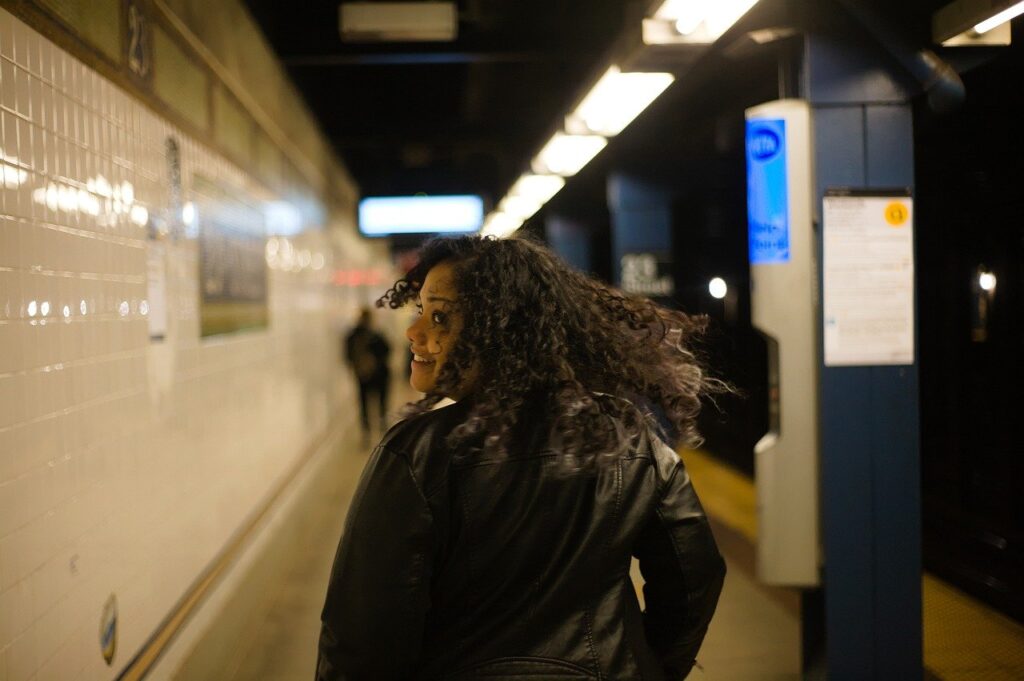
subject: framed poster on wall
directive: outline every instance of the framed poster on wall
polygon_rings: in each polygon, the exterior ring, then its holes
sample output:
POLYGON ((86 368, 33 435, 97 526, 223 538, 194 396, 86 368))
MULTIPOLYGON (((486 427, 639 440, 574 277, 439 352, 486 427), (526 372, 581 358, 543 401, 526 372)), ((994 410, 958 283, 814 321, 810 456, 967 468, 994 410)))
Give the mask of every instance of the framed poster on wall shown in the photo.
POLYGON ((244 330, 265 328, 268 324, 267 279, 265 250, 266 230, 264 215, 254 198, 246 196, 242 191, 216 183, 196 173, 193 177, 193 188, 196 199, 193 219, 198 225, 200 288, 200 336, 205 337, 244 330))

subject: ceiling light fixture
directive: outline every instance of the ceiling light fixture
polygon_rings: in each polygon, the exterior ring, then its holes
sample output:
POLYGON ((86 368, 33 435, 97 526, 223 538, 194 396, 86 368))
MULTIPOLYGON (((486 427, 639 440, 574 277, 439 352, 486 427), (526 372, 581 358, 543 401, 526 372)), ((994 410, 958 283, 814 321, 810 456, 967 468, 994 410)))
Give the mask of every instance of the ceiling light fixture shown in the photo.
POLYGON ((675 80, 671 73, 651 73, 645 72, 623 73, 618 66, 612 65, 583 99, 575 111, 566 118, 566 130, 575 133, 594 133, 606 136, 617 135, 657 98, 675 80))
POLYGON ((541 208, 542 203, 530 198, 520 196, 508 195, 498 204, 498 210, 522 222, 533 216, 541 208))
POLYGON ((484 223, 481 234, 485 236, 494 236, 500 238, 505 237, 517 230, 521 225, 523 221, 501 211, 497 211, 490 214, 484 223))
POLYGON ((509 190, 508 196, 517 196, 527 198, 542 204, 548 201, 564 187, 566 181, 559 175, 543 175, 528 173, 521 176, 509 190))
POLYGON ((667 0, 654 12, 653 19, 644 21, 645 43, 682 43, 709 44, 714 42, 753 7, 759 0, 667 0), (665 30, 664 25, 671 27, 669 31, 665 30))
POLYGON ((974 26, 974 31, 979 34, 984 34, 998 26, 1007 22, 1019 16, 1024 13, 1024 2, 1017 2, 1017 3, 980 22, 974 26))
POLYGON ((1024 3, 1019 0, 956 0, 935 12, 932 16, 932 35, 934 42, 947 46, 966 46, 1009 45, 1011 41, 1011 33, 1010 20, 1024 13, 1024 3))
POLYGON ((566 177, 575 175, 606 146, 607 140, 599 135, 576 135, 558 132, 551 138, 534 159, 532 164, 534 172, 560 175, 566 177))

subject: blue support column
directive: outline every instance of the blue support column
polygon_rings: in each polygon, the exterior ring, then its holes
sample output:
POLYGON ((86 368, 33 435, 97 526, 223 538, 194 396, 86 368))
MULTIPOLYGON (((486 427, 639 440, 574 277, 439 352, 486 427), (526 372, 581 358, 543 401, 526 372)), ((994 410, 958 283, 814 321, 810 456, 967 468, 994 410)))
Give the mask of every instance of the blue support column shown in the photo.
POLYGON ((612 173, 607 180, 607 199, 611 217, 613 282, 618 286, 622 284, 621 271, 622 256, 629 253, 660 253, 670 258, 673 250, 672 233, 672 194, 668 189, 646 179, 623 173, 612 173))
MULTIPOLYGON (((918 375, 916 363, 908 366, 820 367, 821 499, 827 675, 830 680, 895 679, 911 681, 922 678, 922 659, 918 375)), ((807 37, 804 57, 803 94, 812 104, 816 195, 817 252, 821 263, 822 200, 826 189, 834 187, 873 188, 914 187, 911 95, 913 91, 896 65, 888 62, 880 49, 872 49, 869 41, 814 33, 807 37)))
POLYGON ((549 215, 545 222, 545 233, 549 245, 558 255, 570 265, 581 272, 591 272, 593 268, 593 261, 590 234, 586 225, 578 221, 556 215, 549 215))

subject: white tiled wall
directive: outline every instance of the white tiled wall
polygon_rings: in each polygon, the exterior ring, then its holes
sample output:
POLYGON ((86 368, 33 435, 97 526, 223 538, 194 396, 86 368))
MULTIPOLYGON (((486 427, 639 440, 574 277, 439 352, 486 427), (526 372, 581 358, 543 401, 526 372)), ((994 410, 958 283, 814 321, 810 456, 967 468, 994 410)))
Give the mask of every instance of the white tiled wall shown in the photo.
POLYGON ((293 247, 323 256, 326 268, 269 271, 270 329, 200 340, 197 242, 187 237, 168 242, 168 338, 151 344, 148 333, 146 217, 166 212, 169 200, 164 141, 171 134, 180 142, 185 200, 190 199, 193 169, 253 197, 266 195, 249 178, 0 9, 0 357, 0 681, 113 679, 219 550, 324 427, 344 388, 337 372, 336 299, 324 281, 333 255, 324 231, 310 230, 292 240, 293 247), (119 610, 118 653, 110 668, 101 658, 98 629, 108 595, 116 594, 119 610))

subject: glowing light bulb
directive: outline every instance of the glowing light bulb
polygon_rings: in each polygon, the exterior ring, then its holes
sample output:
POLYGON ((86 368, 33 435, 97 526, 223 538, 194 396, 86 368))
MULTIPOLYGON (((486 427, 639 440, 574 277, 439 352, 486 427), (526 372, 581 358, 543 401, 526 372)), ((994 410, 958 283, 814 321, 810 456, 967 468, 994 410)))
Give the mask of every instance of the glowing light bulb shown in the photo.
POLYGON ((997 281, 996 276, 991 272, 983 271, 978 274, 978 284, 981 289, 987 292, 992 292, 996 287, 997 281))

